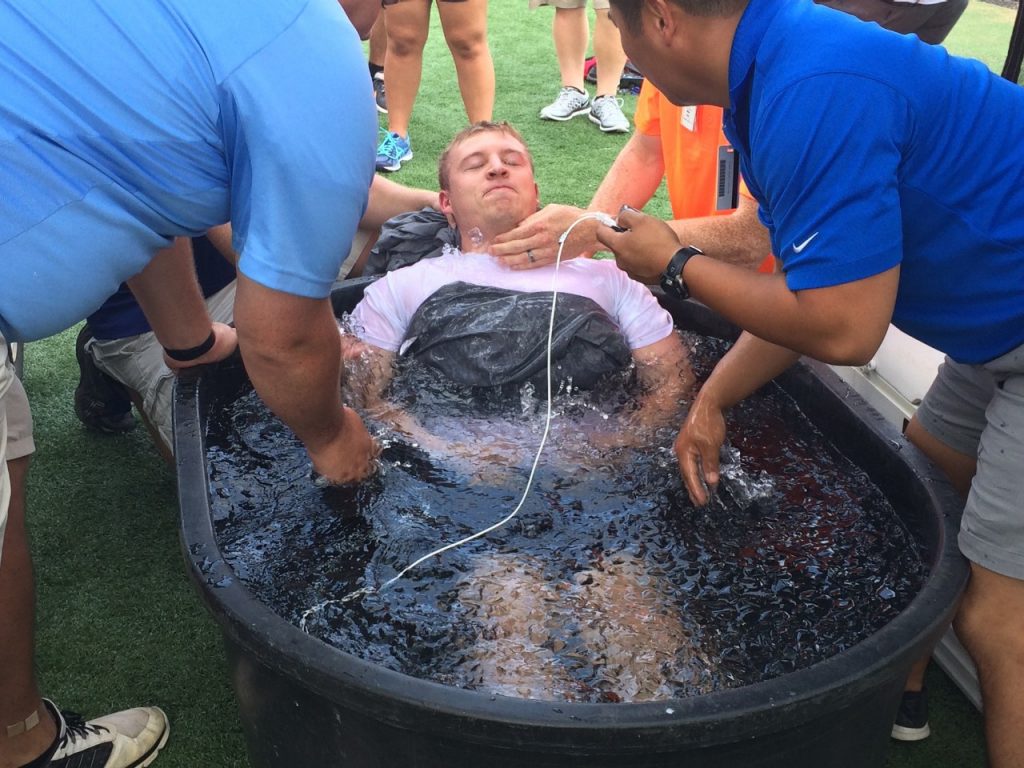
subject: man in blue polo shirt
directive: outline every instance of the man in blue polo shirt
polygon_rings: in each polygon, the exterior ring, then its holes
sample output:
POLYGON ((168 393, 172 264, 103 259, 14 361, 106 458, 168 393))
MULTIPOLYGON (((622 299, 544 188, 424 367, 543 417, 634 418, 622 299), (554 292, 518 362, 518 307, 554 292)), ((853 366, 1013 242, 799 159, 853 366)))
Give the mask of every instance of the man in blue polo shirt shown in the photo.
POLYGON ((991 74, 984 66, 801 0, 612 0, 612 12, 629 57, 673 103, 723 105, 727 135, 740 154, 743 175, 759 204, 783 273, 758 276, 692 252, 665 224, 629 210, 619 216, 624 234, 605 228, 599 236, 629 272, 710 305, 747 331, 714 371, 698 396, 676 442, 680 468, 695 503, 708 500, 701 476, 713 487, 718 481, 718 448, 724 438, 724 410, 785 369, 802 353, 837 364, 865 364, 876 351, 890 322, 949 355, 906 434, 946 471, 966 500, 959 543, 972 565, 972 578, 957 616, 957 628, 980 672, 990 760, 993 766, 1024 766, 1024 511, 1024 157, 1019 126, 1024 125, 1024 90, 991 74))
POLYGON ((85 764, 114 768, 149 764, 168 737, 167 720, 157 708, 137 708, 82 725, 41 699, 33 671, 33 588, 25 528, 25 472, 32 445, 27 403, 6 359, 6 341, 46 337, 85 317, 127 280, 169 358, 181 367, 217 359, 234 348, 234 331, 211 322, 198 291, 190 255, 169 247, 175 237, 197 235, 229 219, 234 225, 233 248, 240 256, 235 313, 237 336, 257 391, 305 443, 315 469, 329 481, 359 480, 371 470, 374 445, 355 412, 342 406, 339 393, 340 349, 328 293, 364 210, 373 173, 376 124, 371 88, 357 35, 337 0, 154 0, 145 3, 59 2, 52 0, 9 0, 0 5, 0 71, 4 75, 0 109, 0 188, 4 197, 0 223, 0 692, 0 766, 85 764))

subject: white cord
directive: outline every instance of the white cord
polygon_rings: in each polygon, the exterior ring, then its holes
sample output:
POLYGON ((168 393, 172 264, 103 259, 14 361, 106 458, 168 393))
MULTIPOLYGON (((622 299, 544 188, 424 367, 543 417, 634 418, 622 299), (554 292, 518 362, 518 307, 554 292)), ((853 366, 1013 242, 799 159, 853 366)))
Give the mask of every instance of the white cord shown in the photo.
POLYGON ((559 245, 556 255, 555 268, 552 278, 552 298, 546 358, 546 383, 547 405, 544 431, 525 487, 518 504, 504 519, 460 540, 448 544, 422 556, 404 568, 377 588, 366 586, 352 592, 337 600, 328 600, 305 611, 300 621, 300 628, 306 632, 306 619, 329 605, 348 602, 358 597, 382 591, 424 562, 443 553, 479 538, 504 526, 516 516, 522 507, 531 488, 540 459, 547 440, 553 415, 552 406, 552 393, 551 360, 553 341, 553 334, 557 297, 557 279, 564 245, 571 231, 580 223, 589 219, 595 219, 610 226, 615 222, 604 212, 588 212, 577 218, 558 239, 559 245))

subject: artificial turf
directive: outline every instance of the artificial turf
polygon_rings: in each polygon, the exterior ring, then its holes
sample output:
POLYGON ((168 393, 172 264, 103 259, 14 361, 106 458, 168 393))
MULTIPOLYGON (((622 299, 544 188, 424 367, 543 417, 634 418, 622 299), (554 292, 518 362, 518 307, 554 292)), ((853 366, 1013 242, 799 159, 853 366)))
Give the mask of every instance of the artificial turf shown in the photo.
MULTIPOLYGON (((172 738, 156 765, 181 768, 247 766, 243 741, 218 630, 189 583, 179 546, 174 474, 159 458, 141 426, 129 435, 113 437, 89 433, 79 424, 72 411, 72 395, 77 379, 73 330, 27 347, 25 380, 34 413, 37 445, 29 482, 29 516, 38 590, 37 660, 44 691, 63 705, 93 716, 140 703, 160 704, 172 718, 172 738)), ((499 87, 494 117, 511 121, 521 130, 533 150, 543 202, 586 203, 626 137, 602 134, 584 118, 559 125, 538 120, 535 113, 557 93, 557 70, 550 40, 550 9, 530 12, 522 0, 491 0, 490 37, 499 87)), ((393 178, 407 184, 434 187, 436 158, 449 137, 465 123, 452 66, 435 16, 426 53, 424 79, 410 128, 416 156, 393 178)), ((979 767, 985 764, 980 716, 939 670, 930 672, 933 737, 919 744, 894 744, 887 765, 894 768, 979 767)), ((1013 10, 975 2, 948 40, 951 50, 981 58, 998 71, 1006 49, 1013 10)), ((668 214, 663 192, 648 209, 659 216, 668 214)), ((634 98, 625 96, 626 113, 632 115, 634 98)))

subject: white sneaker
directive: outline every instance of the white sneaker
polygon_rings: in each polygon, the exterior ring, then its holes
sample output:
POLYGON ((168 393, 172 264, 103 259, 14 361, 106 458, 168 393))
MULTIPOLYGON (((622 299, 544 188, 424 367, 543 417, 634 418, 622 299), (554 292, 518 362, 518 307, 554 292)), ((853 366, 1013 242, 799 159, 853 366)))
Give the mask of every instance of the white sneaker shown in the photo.
POLYGON ((576 116, 587 113, 592 103, 588 95, 571 86, 563 86, 560 91, 555 101, 540 111, 540 118, 557 121, 566 121, 576 116))
POLYGON ((71 712, 61 712, 50 700, 43 700, 58 725, 58 737, 55 751, 47 764, 49 768, 144 768, 155 760, 160 749, 166 744, 169 734, 169 723, 163 711, 155 707, 142 707, 122 711, 86 722, 81 716, 71 712))
POLYGON ((594 98, 589 113, 589 119, 600 127, 600 131, 622 133, 630 131, 630 123, 621 109, 622 99, 609 95, 594 98))

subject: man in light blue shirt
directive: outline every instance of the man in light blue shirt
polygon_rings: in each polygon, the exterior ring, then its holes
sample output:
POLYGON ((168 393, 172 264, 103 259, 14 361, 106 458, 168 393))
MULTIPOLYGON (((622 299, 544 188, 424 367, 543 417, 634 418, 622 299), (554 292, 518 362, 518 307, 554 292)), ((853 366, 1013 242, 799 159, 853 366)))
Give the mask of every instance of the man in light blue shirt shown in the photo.
MULTIPOLYGON (((376 122, 371 87, 356 32, 336 0, 149 0, 142 2, 11 0, 0 5, 0 197, 0 344, 41 338, 68 327, 93 311, 127 280, 173 365, 180 367, 218 360, 234 348, 235 330, 209 321, 188 255, 169 247, 176 236, 196 235, 230 219, 240 260, 235 314, 237 337, 256 390, 305 443, 316 471, 332 482, 358 481, 371 470, 374 446, 357 414, 342 405, 339 392, 340 356, 336 326, 327 296, 363 213, 374 168, 376 122)), ((167 720, 157 708, 142 708, 101 719, 85 730, 71 726, 55 707, 41 701, 32 670, 32 582, 24 528, 24 477, 31 441, 27 407, 5 361, 0 361, 0 607, 0 767, 88 760, 108 768, 148 763, 167 739, 167 720)))

